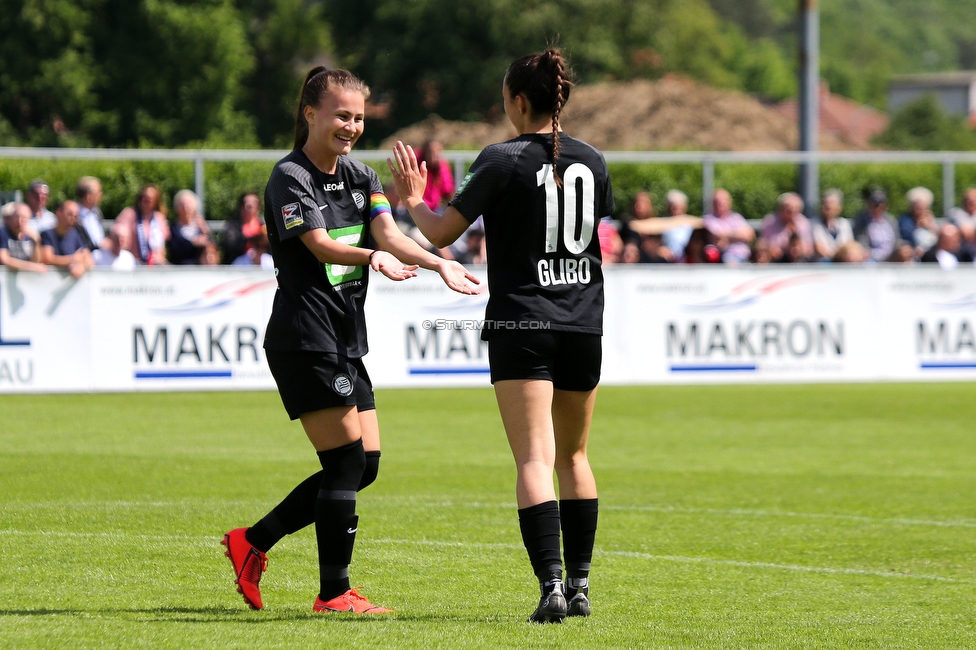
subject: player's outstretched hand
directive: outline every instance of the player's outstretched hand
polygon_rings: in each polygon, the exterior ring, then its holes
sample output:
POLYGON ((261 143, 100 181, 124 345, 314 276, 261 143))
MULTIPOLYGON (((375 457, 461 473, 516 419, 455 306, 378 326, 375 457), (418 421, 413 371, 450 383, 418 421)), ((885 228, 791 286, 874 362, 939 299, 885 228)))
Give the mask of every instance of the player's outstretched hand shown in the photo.
POLYGON ((451 289, 459 293, 467 295, 476 295, 481 293, 483 287, 474 285, 480 285, 481 283, 479 279, 468 271, 464 266, 457 262, 452 260, 443 260, 438 267, 438 272, 447 286, 451 289))
POLYGON ((422 199, 426 185, 428 173, 426 162, 418 163, 416 155, 412 148, 408 145, 404 145, 401 141, 397 141, 393 150, 395 160, 387 159, 388 164, 393 176, 394 183, 401 199, 405 204, 408 198, 422 199))
POLYGON ((372 257, 370 264, 372 269, 381 273, 390 279, 396 281, 401 281, 417 276, 416 270, 418 269, 418 265, 405 265, 392 254, 382 250, 378 250, 372 257))

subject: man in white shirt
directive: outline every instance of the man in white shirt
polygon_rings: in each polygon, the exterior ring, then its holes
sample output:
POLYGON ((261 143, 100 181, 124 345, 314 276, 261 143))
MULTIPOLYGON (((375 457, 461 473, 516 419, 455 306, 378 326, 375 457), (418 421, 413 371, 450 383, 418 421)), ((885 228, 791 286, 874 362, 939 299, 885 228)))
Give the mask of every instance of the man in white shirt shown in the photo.
POLYGON ((89 248, 94 251, 107 245, 105 232, 102 225, 103 215, 99 207, 102 196, 102 188, 100 182, 96 177, 84 176, 77 181, 76 188, 76 197, 79 208, 78 224, 85 232, 89 241, 89 248))
POLYGON ((26 194, 25 201, 31 210, 31 217, 29 221, 28 228, 36 234, 52 229, 57 225, 57 219, 54 213, 46 208, 50 194, 50 189, 47 183, 41 179, 35 179, 30 182, 26 194))

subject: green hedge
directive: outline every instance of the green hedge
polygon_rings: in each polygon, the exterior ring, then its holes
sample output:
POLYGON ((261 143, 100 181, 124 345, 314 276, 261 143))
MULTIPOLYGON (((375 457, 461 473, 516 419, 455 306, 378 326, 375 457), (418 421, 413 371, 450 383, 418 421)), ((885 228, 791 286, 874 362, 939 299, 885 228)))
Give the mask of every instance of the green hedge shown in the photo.
MULTIPOLYGON (((853 216, 863 208, 865 191, 878 187, 885 189, 889 198, 889 211, 897 215, 906 210, 905 192, 916 186, 924 186, 933 191, 936 198, 933 210, 938 217, 943 214, 941 164, 850 164, 832 163, 821 165, 820 173, 822 189, 837 188, 845 193, 844 216, 853 216)), ((734 164, 728 163, 715 166, 715 188, 723 187, 732 194, 734 209, 750 219, 758 219, 772 211, 779 193, 798 190, 798 166, 787 164, 734 164)), ((689 213, 702 214, 701 165, 653 164, 613 164, 610 168, 618 212, 628 212, 633 194, 642 190, 650 191, 659 214, 663 212, 665 194, 671 188, 679 189, 689 195, 689 213)), ((955 183, 956 195, 953 205, 957 205, 962 191, 968 187, 976 187, 976 164, 956 165, 955 183)))
MULTIPOLYGON (((75 186, 79 177, 86 175, 98 177, 103 185, 102 211, 107 218, 112 219, 125 207, 133 205, 139 189, 147 183, 154 183, 161 188, 165 206, 171 206, 173 196, 181 189, 194 189, 194 171, 192 162, 147 161, 23 160, 0 159, 0 191, 25 190, 31 179, 43 178, 51 188, 50 209, 62 200, 75 197, 75 186)), ((233 213, 239 195, 247 191, 257 191, 262 197, 266 182, 273 167, 273 162, 207 162, 205 166, 205 198, 207 219, 225 219, 233 213)))
MULTIPOLYGON (((52 190, 51 206, 66 198, 73 198, 75 183, 80 176, 91 175, 100 178, 104 187, 103 213, 113 219, 123 207, 133 204, 139 188, 150 181, 161 187, 168 206, 177 190, 194 187, 193 162, 156 162, 67 160, 61 161, 0 159, 0 190, 25 189, 31 178, 40 177, 48 182, 52 190)), ((863 191, 880 186, 888 192, 891 212, 897 215, 906 208, 905 194, 910 188, 921 185, 930 188, 936 195, 935 214, 942 215, 942 167, 936 164, 833 164, 821 165, 821 188, 840 188, 846 195, 844 214, 851 217, 863 208, 863 191)), ((703 212, 701 193, 701 166, 696 164, 614 164, 610 167, 618 213, 628 212, 633 195, 642 190, 651 192, 658 213, 663 213, 665 193, 671 189, 680 189, 689 196, 689 212, 696 215, 703 212)), ((786 164, 727 164, 715 165, 715 186, 727 188, 733 196, 734 208, 748 218, 759 219, 772 210, 778 194, 798 188, 797 166, 786 164)), ((205 166, 207 218, 224 219, 233 212, 238 196, 249 190, 262 194, 273 162, 208 162, 205 166)), ((956 202, 964 188, 976 186, 976 164, 956 165, 956 202)), ((385 164, 373 164, 384 184, 391 180, 385 164)))

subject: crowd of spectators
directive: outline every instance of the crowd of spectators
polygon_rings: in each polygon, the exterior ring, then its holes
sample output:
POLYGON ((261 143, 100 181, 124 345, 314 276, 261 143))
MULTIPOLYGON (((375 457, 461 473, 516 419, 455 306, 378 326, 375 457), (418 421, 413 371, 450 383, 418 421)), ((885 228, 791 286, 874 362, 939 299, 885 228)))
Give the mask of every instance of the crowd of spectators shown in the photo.
POLYGON ((190 190, 181 190, 172 197, 173 217, 169 217, 162 193, 156 185, 148 184, 141 188, 132 206, 126 207, 111 221, 106 220, 100 208, 103 187, 97 178, 86 176, 77 180, 75 198, 62 201, 52 213, 48 206, 50 188, 42 179, 35 179, 27 186, 23 202, 10 202, 1 207, 3 222, 0 226, 0 264, 16 270, 44 273, 51 267, 61 269, 77 278, 93 267, 129 270, 141 265, 255 265, 273 270, 268 239, 261 213, 260 197, 255 192, 240 196, 236 212, 225 221, 219 233, 214 233, 201 213, 198 197, 190 190))
POLYGON ((932 211, 933 193, 925 187, 915 187, 906 194, 908 209, 898 219, 888 212, 888 196, 881 188, 871 191, 866 198, 865 208, 851 219, 844 217, 844 194, 838 189, 827 190, 821 198, 819 214, 808 218, 802 197, 792 191, 779 195, 774 210, 754 225, 733 210, 731 194, 723 188, 714 191, 711 212, 700 217, 687 214, 687 196, 675 190, 666 193, 667 214, 657 217, 649 192, 636 192, 629 212, 618 219, 607 217, 602 220, 598 229, 605 264, 675 263, 682 264, 723 263, 727 265, 782 263, 858 263, 879 262, 902 263, 936 263, 945 268, 953 268, 962 263, 973 263, 976 256, 976 187, 964 192, 961 206, 952 208, 945 219, 937 219, 932 211))
MULTIPOLYGON (((944 220, 933 216, 933 192, 918 186, 906 193, 907 211, 897 218, 888 211, 888 196, 879 188, 866 195, 865 208, 851 219, 844 217, 844 194, 834 188, 823 193, 818 213, 811 217, 800 196, 790 191, 779 196, 771 213, 752 224, 733 209, 732 195, 723 188, 713 192, 711 211, 701 217, 688 214, 688 197, 677 189, 666 192, 664 214, 657 215, 650 192, 636 192, 628 213, 602 219, 597 229, 605 264, 720 264, 918 262, 953 268, 976 259, 976 187, 965 190, 960 206, 952 208, 944 220)), ((0 264, 22 271, 43 272, 54 266, 78 278, 93 266, 127 270, 142 265, 253 265, 273 269, 259 193, 249 191, 240 197, 235 211, 216 233, 202 216, 198 197, 190 190, 180 190, 172 198, 173 215, 169 214, 161 190, 151 183, 141 188, 132 206, 126 207, 111 222, 101 213, 102 185, 96 177, 84 176, 77 181, 75 199, 62 201, 53 212, 48 208, 50 188, 38 178, 27 186, 23 201, 3 204, 0 231, 0 264)), ((423 246, 440 255, 467 264, 485 264, 484 227, 480 218, 450 247, 437 249, 419 232, 392 185, 385 188, 398 226, 423 246)), ((432 141, 417 149, 418 157, 425 162, 430 176, 423 199, 432 210, 442 213, 455 191, 454 175, 439 143, 432 141)))

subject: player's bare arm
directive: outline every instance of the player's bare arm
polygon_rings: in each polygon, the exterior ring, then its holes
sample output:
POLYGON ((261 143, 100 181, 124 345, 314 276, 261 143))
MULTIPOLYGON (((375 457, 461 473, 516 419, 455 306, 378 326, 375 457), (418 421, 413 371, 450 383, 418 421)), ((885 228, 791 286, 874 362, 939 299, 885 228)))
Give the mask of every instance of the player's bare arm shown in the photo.
POLYGON ((412 239, 404 235, 389 214, 382 214, 372 220, 370 230, 380 249, 387 251, 402 262, 418 266, 438 273, 448 287, 457 292, 467 295, 475 295, 481 292, 480 280, 458 262, 437 257, 424 249, 412 239))
POLYGON ((443 248, 453 243, 466 231, 470 224, 456 209, 450 205, 442 215, 434 212, 423 202, 423 193, 426 186, 427 176, 426 163, 419 163, 413 148, 398 141, 393 150, 395 160, 387 159, 398 193, 418 227, 427 239, 438 248, 443 248))

